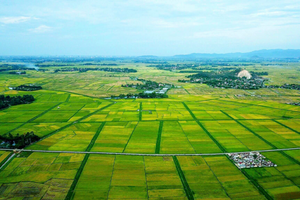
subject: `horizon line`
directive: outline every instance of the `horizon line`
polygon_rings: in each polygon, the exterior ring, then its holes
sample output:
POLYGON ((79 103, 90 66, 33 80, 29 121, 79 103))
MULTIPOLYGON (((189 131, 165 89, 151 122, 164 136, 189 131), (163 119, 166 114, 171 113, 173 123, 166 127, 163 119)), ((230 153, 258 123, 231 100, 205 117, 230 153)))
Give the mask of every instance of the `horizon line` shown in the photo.
POLYGON ((242 51, 223 53, 209 53, 201 52, 195 53, 197 52, 188 53, 184 53, 180 54, 180 53, 172 55, 154 55, 148 54, 150 55, 145 54, 137 55, 92 55, 68 54, 53 55, 51 54, 37 55, 39 54, 31 55, 0 55, 0 57, 101 57, 106 58, 104 57, 115 58, 125 58, 144 57, 168 57, 181 56, 197 54, 208 55, 218 55, 237 54, 245 54, 254 52, 259 51, 272 51, 276 50, 285 51, 300 51, 300 48, 294 49, 285 49, 276 48, 272 49, 259 49, 251 51, 241 52, 242 51))

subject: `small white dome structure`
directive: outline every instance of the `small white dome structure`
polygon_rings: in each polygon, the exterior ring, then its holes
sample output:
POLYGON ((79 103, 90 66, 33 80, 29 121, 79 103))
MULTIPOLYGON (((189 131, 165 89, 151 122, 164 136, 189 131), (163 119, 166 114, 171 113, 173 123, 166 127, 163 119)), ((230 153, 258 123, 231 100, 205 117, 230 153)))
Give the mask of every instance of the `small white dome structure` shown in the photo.
POLYGON ((246 77, 248 79, 250 79, 252 77, 250 73, 246 70, 243 70, 239 72, 238 75, 239 78, 246 77))

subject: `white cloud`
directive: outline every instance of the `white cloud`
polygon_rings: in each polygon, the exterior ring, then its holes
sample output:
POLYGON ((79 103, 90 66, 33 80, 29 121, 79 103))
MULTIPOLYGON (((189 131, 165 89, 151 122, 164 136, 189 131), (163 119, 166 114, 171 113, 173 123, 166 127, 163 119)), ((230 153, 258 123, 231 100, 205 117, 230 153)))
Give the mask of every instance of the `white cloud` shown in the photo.
POLYGON ((157 18, 150 21, 150 24, 154 26, 154 27, 163 28, 181 28, 194 27, 199 26, 204 24, 196 21, 192 19, 188 19, 182 20, 182 19, 175 21, 170 21, 162 19, 157 18))
POLYGON ((31 17, 28 17, 20 16, 18 17, 0 17, 0 23, 9 24, 15 24, 25 22, 31 19, 31 17))
POLYGON ((30 32, 37 33, 43 33, 48 32, 52 30, 52 27, 50 27, 45 25, 41 25, 37 27, 32 29, 29 29, 30 32))
POLYGON ((283 11, 270 11, 266 10, 268 11, 264 11, 252 14, 253 17, 265 16, 270 17, 278 17, 290 14, 289 12, 283 11))

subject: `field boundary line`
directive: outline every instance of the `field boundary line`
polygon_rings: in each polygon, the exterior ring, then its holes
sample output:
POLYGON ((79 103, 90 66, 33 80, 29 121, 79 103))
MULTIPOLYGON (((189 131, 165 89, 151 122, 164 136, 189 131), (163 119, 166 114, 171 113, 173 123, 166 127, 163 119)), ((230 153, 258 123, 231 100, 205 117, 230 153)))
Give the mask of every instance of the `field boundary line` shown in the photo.
MULTIPOLYGON (((240 169, 238 168, 247 179, 257 188, 259 192, 263 195, 269 200, 273 200, 273 199, 265 190, 260 184, 247 173, 244 169, 240 169)), ((229 158, 228 155, 226 155, 227 159, 235 166, 236 166, 232 159, 229 158)))
POLYGON ((124 153, 126 149, 129 142, 130 142, 131 138, 135 131, 139 123, 140 122, 138 122, 132 131, 132 133, 131 133, 129 138, 128 139, 127 143, 126 143, 124 148, 122 152, 124 153))
MULTIPOLYGON (((114 104, 115 103, 112 103, 108 105, 91 113, 85 116, 84 116, 78 120, 68 124, 48 134, 44 136, 38 141, 37 141, 26 147, 27 148, 33 145, 34 144, 39 142, 51 136, 56 133, 65 129, 77 123, 80 123, 80 121, 85 119, 99 111, 101 111, 101 110, 106 108, 114 104)), ((100 123, 105 123, 103 122, 97 122, 100 123)), ((90 123, 88 122, 83 122, 86 123, 90 123)))
POLYGON ((298 164, 299 165, 300 165, 300 161, 296 160, 296 159, 289 155, 284 152, 280 151, 282 152, 279 152, 289 159, 294 162, 298 164))
MULTIPOLYGON (((19 126, 11 130, 4 134, 7 134, 20 128, 28 123, 31 123, 32 121, 45 114, 57 106, 63 103, 64 102, 61 102, 57 104, 56 105, 46 110, 34 117, 23 123, 21 122, 22 124, 19 126)), ((34 121, 33 123, 35 123, 34 121)))
POLYGON ((87 105, 85 103, 81 108, 74 113, 67 121, 67 122, 71 119, 79 112, 87 105))
MULTIPOLYGON (((220 110, 221 112, 230 117, 239 124, 258 137, 263 141, 274 149, 274 150, 278 148, 271 143, 258 134, 256 133, 248 127, 237 120, 233 118, 225 112, 221 110, 220 110)), ((289 155, 282 151, 280 151, 280 153, 291 160, 299 165, 300 165, 300 162, 289 155)), ((290 148, 288 149, 292 149, 294 148, 290 148)), ((265 151, 261 151, 259 152, 263 152, 265 151)), ((278 134, 277 134, 277 135, 281 136, 278 134)), ((281 137, 283 138, 282 135, 281 137)))
POLYGON ((194 148, 194 147, 186 134, 186 133, 183 128, 181 124, 180 123, 179 121, 178 123, 179 125, 187 140, 193 149, 196 154, 197 152, 194 148))
POLYGON ((195 116, 188 106, 184 103, 186 102, 182 102, 182 103, 187 110, 193 118, 197 123, 205 132, 210 138, 219 148, 222 152, 227 152, 225 148, 212 136, 209 132, 199 121, 195 116))
POLYGON ((67 99, 66 98, 65 102, 69 102, 69 100, 71 96, 71 94, 69 92, 67 99))
MULTIPOLYGON (((79 122, 86 119, 91 116, 97 113, 98 112, 103 110, 113 105, 115 103, 110 103, 110 104, 99 109, 85 116, 84 116, 78 120, 74 122, 79 122)), ((88 123, 90 122, 85 122, 88 123)))
POLYGON ((293 112, 300 113, 300 111, 295 111, 286 109, 276 108, 270 107, 263 105, 255 104, 240 102, 236 102, 228 100, 218 99, 220 101, 226 102, 230 103, 228 102, 233 103, 237 103, 249 105, 253 106, 266 107, 264 108, 275 109, 280 110, 293 112))
POLYGON ((299 134, 300 134, 300 132, 296 131, 295 129, 291 128, 288 126, 284 124, 281 124, 283 123, 276 121, 278 120, 273 119, 271 120, 286 128, 290 130, 299 134))
POLYGON ((228 197, 228 198, 232 199, 228 193, 227 192, 227 191, 219 179, 215 173, 211 168, 211 167, 207 162, 203 156, 202 158, 207 166, 208 166, 209 170, 211 171, 213 175, 216 179, 224 191, 225 193, 228 197))
POLYGON ((222 152, 227 152, 225 148, 216 140, 204 126, 198 121, 196 121, 197 123, 205 132, 219 148, 222 152))
MULTIPOLYGON (((25 147, 26 148, 27 148, 45 139, 60 131, 61 131, 71 126, 72 125, 74 124, 71 123, 69 124, 68 124, 50 133, 42 137, 41 138, 41 139, 37 141, 30 144, 29 146, 25 147)), ((23 149, 22 151, 24 151, 23 149)))
POLYGON ((142 121, 142 102, 140 102, 139 115, 139 121, 142 121))
POLYGON ((108 90, 105 91, 107 92, 111 90, 114 86, 115 85, 111 86, 108 90))
POLYGON ((15 155, 12 151, 8 156, 7 154, 7 156, 0 164, 0 170, 1 172, 4 168, 5 170, 5 168, 12 160, 15 155))
POLYGON ((76 174, 72 184, 69 190, 65 199, 65 200, 69 200, 73 199, 74 191, 76 187, 82 172, 85 166, 90 155, 91 154, 86 154, 76 174))
MULTIPOLYGON (((262 150, 249 151, 237 152, 233 152, 213 153, 206 153, 186 154, 155 154, 135 153, 130 153, 110 152, 99 152, 79 151, 63 151, 45 150, 41 150, 21 149, 0 149, 0 151, 12 151, 16 150, 17 151, 32 152, 51 153, 66 153, 85 154, 92 154, 111 155, 119 155, 138 156, 159 156, 157 157, 164 156, 215 156, 226 155, 234 153, 243 153, 258 152, 262 153, 267 152, 280 152, 287 151, 300 150, 300 146, 295 148, 278 149, 262 150)), ((299 166, 300 164, 300 162, 294 159, 295 162, 299 162, 299 166)))
POLYGON ((285 174, 278 170, 278 168, 274 168, 281 174, 283 175, 281 176, 283 176, 288 180, 292 182, 293 184, 299 188, 300 188, 299 184, 295 183, 296 182, 292 179, 286 176, 285 174))
POLYGON ((110 182, 109 187, 107 194, 107 199, 109 199, 109 194, 111 190, 112 181, 115 169, 115 165, 117 157, 115 156, 113 165, 112 170, 110 182))
POLYGON ((271 143, 263 138, 263 137, 256 133, 248 127, 232 117, 227 113, 225 111, 221 110, 220 110, 222 113, 229 117, 236 122, 241 126, 250 132, 263 141, 274 149, 276 149, 278 148, 271 143))
POLYGON ((191 110, 190 109, 186 104, 187 103, 183 102, 182 103, 186 109, 188 111, 195 121, 197 121, 198 120, 191 110))
MULTIPOLYGON (((258 182, 254 179, 243 169, 240 169, 239 168, 237 169, 241 171, 239 172, 243 172, 241 173, 255 186, 261 194, 265 196, 268 200, 273 200, 273 199, 265 190, 258 182)), ((226 157, 234 166, 236 166, 232 159, 231 160, 227 154, 226 157)))
POLYGON ((189 96, 190 94, 188 90, 184 88, 184 89, 187 93, 189 96))
POLYGON ((249 181, 257 188, 259 192, 263 195, 269 200, 273 200, 273 199, 265 190, 258 182, 254 179, 244 170, 240 170, 249 181))
POLYGON ((87 148, 86 151, 91 151, 91 150, 100 134, 102 130, 106 123, 107 122, 105 122, 101 123, 101 124, 98 128, 90 143, 87 148))
POLYGON ((64 102, 61 102, 52 107, 46 110, 40 114, 27 121, 26 123, 29 123, 42 116, 56 107, 63 103, 64 102))
POLYGON ((157 138, 155 150, 155 154, 159 154, 160 152, 161 137, 162 133, 163 125, 163 121, 160 121, 158 133, 157 138))
POLYGON ((182 170, 179 162, 176 156, 173 156, 173 161, 175 165, 176 169, 181 181, 185 192, 188 199, 190 200, 194 200, 194 198, 192 190, 190 188, 188 183, 182 170))
POLYGON ((145 180, 146 184, 147 194, 148 200, 149 198, 149 191, 148 187, 147 174, 146 168, 145 157, 143 156, 144 167, 145 175, 145 180))
POLYGON ((106 99, 104 98, 106 97, 96 97, 83 94, 73 92, 69 91, 59 90, 47 90, 45 91, 58 92, 62 92, 72 94, 81 96, 89 98, 94 99, 106 100, 106 102, 112 102, 106 99))

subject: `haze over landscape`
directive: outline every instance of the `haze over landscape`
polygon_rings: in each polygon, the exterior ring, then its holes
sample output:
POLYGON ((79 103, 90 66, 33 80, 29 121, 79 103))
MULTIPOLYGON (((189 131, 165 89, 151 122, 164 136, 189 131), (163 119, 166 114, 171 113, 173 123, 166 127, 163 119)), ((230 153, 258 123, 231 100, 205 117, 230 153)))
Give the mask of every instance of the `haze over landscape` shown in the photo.
POLYGON ((145 55, 168 56, 195 53, 221 53, 248 52, 263 49, 300 49, 299 37, 300 29, 300 8, 298 0, 288 0, 284 1, 276 0, 257 1, 209 0, 202 1, 180 0, 167 0, 163 1, 155 0, 131 0, 91 1, 67 0, 41 1, 35 0, 27 1, 15 0, 9 1, 1 0, 0 14, 0 55, 89 55, 112 56, 138 56, 145 55))
POLYGON ((123 200, 300 200, 300 0, 235 1, 231 0, 114 0, 107 1, 57 0, 12 0, 8 1, 0 0, 0 200, 88 200, 92 199, 123 200))

